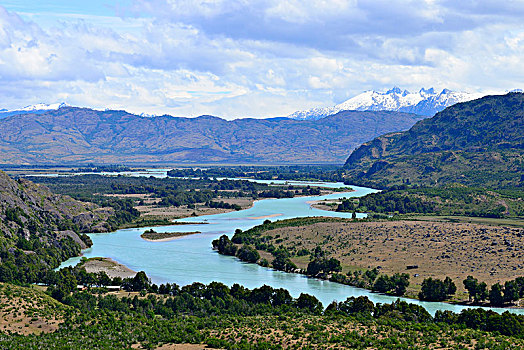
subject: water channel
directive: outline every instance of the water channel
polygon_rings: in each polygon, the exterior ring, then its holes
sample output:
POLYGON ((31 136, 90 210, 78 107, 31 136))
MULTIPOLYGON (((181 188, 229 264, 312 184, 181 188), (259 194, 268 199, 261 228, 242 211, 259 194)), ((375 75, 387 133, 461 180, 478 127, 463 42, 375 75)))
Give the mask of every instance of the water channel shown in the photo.
MULTIPOLYGON (((284 199, 269 199, 256 201, 250 209, 214 215, 187 218, 178 220, 188 224, 171 226, 155 227, 156 232, 190 232, 199 231, 203 233, 164 242, 152 242, 143 240, 140 236, 148 227, 123 229, 110 233, 89 234, 93 242, 93 246, 83 251, 84 257, 108 257, 136 271, 145 271, 152 281, 157 284, 169 282, 184 285, 196 282, 208 283, 214 281, 218 281, 230 286, 235 283, 251 288, 259 287, 265 284, 278 288, 285 288, 296 298, 302 293, 314 295, 326 306, 333 300, 342 301, 351 296, 367 295, 372 302, 389 303, 398 298, 370 292, 366 290, 332 282, 309 278, 303 275, 282 272, 252 264, 244 263, 233 257, 220 255, 211 249, 211 241, 223 234, 232 235, 235 229, 239 228, 245 230, 260 224, 266 219, 277 220, 299 217, 317 216, 350 217, 351 213, 340 213, 321 210, 311 207, 310 201, 348 197, 358 197, 377 191, 369 188, 353 186, 354 192, 342 192, 321 196, 288 198, 284 199)), ((404 300, 422 305, 432 314, 437 310, 449 310, 460 313, 464 306, 435 302, 425 302, 409 299, 404 300)), ((75 265, 79 262, 80 256, 64 262, 61 267, 75 265)), ((334 188, 345 187, 344 183, 324 183, 322 186, 334 188)), ((313 183, 289 181, 294 185, 318 185, 313 183)), ((523 309, 514 309, 510 312, 524 314, 523 309)), ((492 309, 498 313, 507 309, 492 309)), ((164 174, 157 173, 158 178, 164 174)))

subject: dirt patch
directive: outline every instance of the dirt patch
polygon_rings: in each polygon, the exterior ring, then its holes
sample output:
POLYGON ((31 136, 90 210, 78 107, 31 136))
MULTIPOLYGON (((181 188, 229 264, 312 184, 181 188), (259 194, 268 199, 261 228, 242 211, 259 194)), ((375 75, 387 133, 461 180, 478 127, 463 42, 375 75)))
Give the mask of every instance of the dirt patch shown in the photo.
POLYGON ((322 200, 318 201, 314 201, 306 202, 311 205, 311 207, 318 209, 330 211, 335 211, 339 204, 343 203, 342 202, 341 200, 322 200))
POLYGON ((156 348, 156 350, 195 350, 212 349, 205 345, 199 344, 165 344, 161 346, 156 348))
POLYGON ((123 278, 134 277, 137 273, 124 265, 120 264, 109 258, 91 258, 86 261, 83 265, 87 272, 91 273, 104 272, 111 278, 119 277, 123 278))
POLYGON ((281 216, 284 214, 270 214, 272 215, 268 215, 256 217, 248 217, 248 218, 253 220, 269 218, 281 216))
MULTIPOLYGON (((210 348, 205 345, 201 344, 164 344, 160 346, 155 348, 155 350, 195 350, 212 349, 214 348, 210 348)), ((130 347, 133 349, 142 349, 141 345, 139 344, 134 344, 130 347)))

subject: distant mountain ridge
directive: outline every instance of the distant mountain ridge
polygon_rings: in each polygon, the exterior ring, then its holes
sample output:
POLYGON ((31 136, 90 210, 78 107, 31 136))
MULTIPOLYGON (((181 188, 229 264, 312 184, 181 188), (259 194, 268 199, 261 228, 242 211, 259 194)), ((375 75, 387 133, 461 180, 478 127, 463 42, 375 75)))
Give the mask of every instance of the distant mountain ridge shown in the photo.
POLYGON ((515 92, 504 95, 488 96, 475 100, 451 106, 431 118, 420 121, 407 131, 386 134, 364 144, 352 152, 345 165, 349 177, 359 183, 365 183, 382 187, 405 183, 424 185, 432 185, 456 182, 475 186, 516 187, 524 185, 524 94, 515 92))
POLYGON ((422 89, 414 93, 396 87, 385 92, 367 91, 333 107, 319 108, 315 108, 304 111, 298 111, 290 115, 289 118, 300 120, 317 120, 344 110, 371 111, 396 111, 416 114, 426 116, 431 116, 447 107, 460 102, 464 102, 479 98, 484 94, 472 94, 464 92, 455 92, 447 89, 437 92, 433 88, 427 89, 422 89))
POLYGON ((225 120, 214 116, 203 116, 195 118, 183 118, 164 116, 147 118, 122 111, 99 111, 85 108, 64 107, 39 114, 26 114, 11 116, 0 120, 0 164, 82 164, 86 163, 109 164, 212 163, 229 164, 247 163, 254 164, 316 164, 320 163, 343 164, 349 151, 366 141, 386 132, 406 130, 423 117, 413 114, 394 112, 342 112, 318 121, 299 121, 285 118, 225 120))
MULTIPOLYGON (((14 109, 10 110, 6 109, 0 109, 0 119, 10 116, 24 114, 41 114, 48 111, 55 110, 66 107, 74 107, 66 102, 61 102, 59 103, 47 104, 41 103, 33 105, 29 105, 22 108, 14 109)), ((138 114, 142 117, 149 118, 158 116, 159 115, 147 113, 146 112, 138 114)), ((110 110, 108 107, 104 110, 110 110)))
POLYGON ((35 105, 29 105, 25 107, 17 109, 10 110, 6 109, 0 109, 0 119, 14 115, 25 114, 40 114, 52 110, 57 110, 64 107, 70 107, 70 105, 64 102, 59 103, 49 104, 40 103, 35 105))

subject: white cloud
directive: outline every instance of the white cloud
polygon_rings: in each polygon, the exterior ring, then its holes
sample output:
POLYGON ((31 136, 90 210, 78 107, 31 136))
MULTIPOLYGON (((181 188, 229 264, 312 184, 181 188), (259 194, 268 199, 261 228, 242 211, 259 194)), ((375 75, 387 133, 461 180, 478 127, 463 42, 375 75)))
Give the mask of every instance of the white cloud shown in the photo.
POLYGON ((260 0, 200 1, 178 0, 136 0, 129 12, 139 17, 104 17, 99 20, 90 15, 63 16, 52 25, 40 25, 39 13, 21 17, 0 7, 0 77, 3 83, 0 89, 1 108, 11 108, 39 102, 55 102, 63 100, 75 105, 125 109, 135 112, 191 116, 213 114, 228 117, 286 115, 298 109, 336 104, 366 89, 381 89, 396 85, 412 90, 431 86, 461 90, 504 90, 519 87, 524 78, 521 63, 524 59, 524 24, 521 20, 524 9, 518 2, 497 3, 493 1, 458 2, 435 1, 337 0, 260 0))

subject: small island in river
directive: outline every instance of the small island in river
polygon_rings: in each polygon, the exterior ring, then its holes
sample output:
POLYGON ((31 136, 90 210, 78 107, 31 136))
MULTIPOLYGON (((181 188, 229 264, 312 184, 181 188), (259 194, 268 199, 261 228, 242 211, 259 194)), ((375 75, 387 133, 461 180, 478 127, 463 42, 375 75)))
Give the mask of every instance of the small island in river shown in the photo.
POLYGON ((152 229, 148 230, 147 230, 143 233, 142 233, 140 237, 148 241, 167 241, 189 235, 197 234, 201 233, 200 231, 188 232, 157 232, 152 229))

